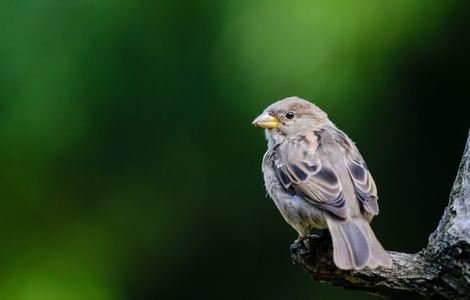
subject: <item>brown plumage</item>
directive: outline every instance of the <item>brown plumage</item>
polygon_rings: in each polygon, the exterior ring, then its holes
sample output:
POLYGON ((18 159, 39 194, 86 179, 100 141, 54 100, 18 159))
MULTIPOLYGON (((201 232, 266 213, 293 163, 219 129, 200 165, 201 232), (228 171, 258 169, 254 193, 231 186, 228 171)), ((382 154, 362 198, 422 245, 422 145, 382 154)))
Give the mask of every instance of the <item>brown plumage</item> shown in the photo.
POLYGON ((375 236, 369 224, 373 217, 378 214, 377 191, 374 181, 360 153, 349 137, 335 126, 321 109, 309 102, 296 97, 290 97, 272 104, 252 123, 265 129, 268 142, 268 150, 263 159, 262 167, 266 188, 285 220, 299 233, 299 239, 304 238, 312 228, 328 228, 331 234, 334 249, 333 256, 336 267, 343 269, 360 269, 364 267, 391 266, 391 260, 375 236))

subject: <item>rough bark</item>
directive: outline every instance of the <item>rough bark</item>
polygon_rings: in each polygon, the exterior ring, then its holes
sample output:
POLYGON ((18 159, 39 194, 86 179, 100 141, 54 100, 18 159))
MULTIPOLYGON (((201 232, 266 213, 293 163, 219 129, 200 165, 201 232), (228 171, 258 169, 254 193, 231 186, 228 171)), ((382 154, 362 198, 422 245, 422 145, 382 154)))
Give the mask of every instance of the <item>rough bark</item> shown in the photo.
POLYGON ((393 264, 392 268, 365 269, 357 271, 338 270, 333 263, 331 241, 328 235, 322 237, 311 235, 301 243, 296 243, 291 246, 291 252, 294 263, 301 265, 308 274, 315 280, 350 289, 363 290, 374 294, 394 297, 398 299, 404 299, 408 296, 415 295, 420 295, 425 298, 442 299, 470 299, 470 131, 463 157, 450 196, 449 204, 446 208, 437 228, 430 236, 428 245, 420 252, 412 254, 389 251, 393 264))

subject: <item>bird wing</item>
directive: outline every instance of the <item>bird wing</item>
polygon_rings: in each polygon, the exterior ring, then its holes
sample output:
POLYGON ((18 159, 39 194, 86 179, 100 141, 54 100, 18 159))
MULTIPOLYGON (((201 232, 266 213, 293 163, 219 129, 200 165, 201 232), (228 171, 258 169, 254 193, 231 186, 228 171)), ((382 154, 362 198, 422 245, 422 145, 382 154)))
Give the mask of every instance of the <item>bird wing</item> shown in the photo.
POLYGON ((327 160, 321 158, 318 152, 320 141, 318 136, 313 132, 309 132, 297 136, 286 141, 279 146, 279 155, 275 163, 276 173, 284 188, 302 197, 309 202, 318 207, 330 212, 340 218, 347 218, 347 210, 341 183, 338 176, 331 165, 327 160))
POLYGON ((369 171, 365 162, 360 153, 354 144, 350 141, 350 149, 346 151, 345 156, 345 162, 351 179, 354 185, 356 195, 361 204, 362 208, 373 215, 377 215, 379 212, 377 190, 375 183, 369 171))

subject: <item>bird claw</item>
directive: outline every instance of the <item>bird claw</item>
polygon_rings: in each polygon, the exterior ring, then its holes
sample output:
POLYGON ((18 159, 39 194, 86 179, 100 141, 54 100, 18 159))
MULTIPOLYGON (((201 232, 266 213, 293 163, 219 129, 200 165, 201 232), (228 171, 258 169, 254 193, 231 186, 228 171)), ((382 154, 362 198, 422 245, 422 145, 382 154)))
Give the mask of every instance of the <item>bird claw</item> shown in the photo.
POLYGON ((310 250, 311 240, 314 242, 320 238, 320 236, 313 234, 309 234, 304 236, 299 236, 290 247, 291 255, 303 255, 307 250, 307 253, 309 248, 310 250))

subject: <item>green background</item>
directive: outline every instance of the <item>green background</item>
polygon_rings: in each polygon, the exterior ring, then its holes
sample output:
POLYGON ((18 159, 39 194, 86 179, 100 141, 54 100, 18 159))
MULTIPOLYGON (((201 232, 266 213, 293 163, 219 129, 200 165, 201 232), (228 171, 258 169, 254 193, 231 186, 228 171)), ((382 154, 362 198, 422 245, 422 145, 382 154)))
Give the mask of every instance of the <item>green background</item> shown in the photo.
POLYGON ((437 224, 447 202, 469 127, 469 95, 470 43, 467 1, 265 1, 230 0, 226 1, 4 0, 0 1, 0 233, 0 299, 88 299, 93 300, 128 299, 379 299, 361 292, 347 291, 311 281, 301 268, 290 263, 289 245, 297 235, 282 219, 270 199, 265 197, 260 164, 266 145, 262 131, 250 123, 268 104, 293 94, 311 100, 327 112, 332 120, 356 142, 378 184, 381 212, 372 225, 386 249, 412 252, 420 250, 437 224))

